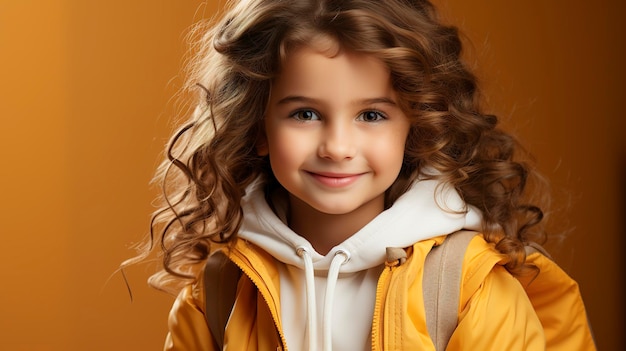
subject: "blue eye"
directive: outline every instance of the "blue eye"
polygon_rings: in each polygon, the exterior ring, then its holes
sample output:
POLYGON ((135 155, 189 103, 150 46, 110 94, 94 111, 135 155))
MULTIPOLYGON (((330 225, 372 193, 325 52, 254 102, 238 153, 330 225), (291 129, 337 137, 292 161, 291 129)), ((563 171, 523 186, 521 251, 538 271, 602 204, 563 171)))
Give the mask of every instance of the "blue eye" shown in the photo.
POLYGON ((386 117, 380 112, 372 110, 368 111, 366 111, 360 114, 357 120, 361 120, 367 122, 375 122, 386 119, 386 117))
POLYGON ((290 117, 294 118, 294 119, 302 121, 306 121, 319 120, 320 118, 317 114, 317 113, 311 110, 299 110, 290 115, 290 117))

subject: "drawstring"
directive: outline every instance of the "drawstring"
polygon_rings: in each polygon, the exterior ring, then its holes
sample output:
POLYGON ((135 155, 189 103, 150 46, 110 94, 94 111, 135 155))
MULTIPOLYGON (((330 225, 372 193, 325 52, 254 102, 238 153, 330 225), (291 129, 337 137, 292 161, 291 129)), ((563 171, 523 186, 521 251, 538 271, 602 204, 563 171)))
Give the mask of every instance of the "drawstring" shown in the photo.
POLYGON ((309 348, 310 351, 317 350, 316 340, 317 342, 316 300, 314 278, 314 270, 311 255, 307 248, 302 246, 297 248, 297 254, 303 258, 305 269, 306 285, 307 307, 308 334, 309 348))
MULTIPOLYGON (((349 252, 342 250, 338 250, 334 255, 329 268, 327 279, 326 293, 324 298, 323 323, 323 351, 332 351, 332 311, 334 300, 334 294, 339 272, 341 265, 345 264, 350 258, 349 252)), ((311 254, 306 247, 301 246, 296 249, 297 255, 303 258, 305 269, 307 305, 307 319, 309 351, 317 350, 317 320, 316 322, 317 313, 313 263, 311 254)))
POLYGON ((323 327, 323 342, 324 340, 323 349, 325 351, 332 351, 332 325, 331 327, 332 319, 332 311, 334 299, 334 292, 340 268, 340 266, 348 261, 350 256, 348 252, 339 249, 335 254, 331 262, 328 274, 323 315, 324 320, 323 327))

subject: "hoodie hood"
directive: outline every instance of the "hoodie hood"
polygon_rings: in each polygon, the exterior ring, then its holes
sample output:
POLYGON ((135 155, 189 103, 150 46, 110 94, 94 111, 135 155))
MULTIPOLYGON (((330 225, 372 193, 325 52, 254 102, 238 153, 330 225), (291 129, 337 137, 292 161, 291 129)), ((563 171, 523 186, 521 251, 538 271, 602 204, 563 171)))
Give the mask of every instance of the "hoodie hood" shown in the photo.
MULTIPOLYGON (((264 181, 258 179, 248 187, 242 202, 244 217, 239 236, 259 246, 281 262, 304 269, 304 262, 298 251, 304 250, 308 252, 315 270, 328 270, 334 257, 339 253, 347 254, 347 260, 341 267, 341 272, 355 272, 381 265, 385 262, 387 247, 408 247, 419 241, 454 232, 462 229, 481 230, 481 216, 478 210, 465 204, 454 188, 435 180, 417 180, 408 191, 398 198, 392 206, 380 214, 360 230, 343 242, 333 248, 325 255, 318 254, 308 241, 291 230, 279 216, 273 212, 266 200, 264 192, 264 181)), ((285 213, 287 209, 278 207, 279 213, 285 213)))

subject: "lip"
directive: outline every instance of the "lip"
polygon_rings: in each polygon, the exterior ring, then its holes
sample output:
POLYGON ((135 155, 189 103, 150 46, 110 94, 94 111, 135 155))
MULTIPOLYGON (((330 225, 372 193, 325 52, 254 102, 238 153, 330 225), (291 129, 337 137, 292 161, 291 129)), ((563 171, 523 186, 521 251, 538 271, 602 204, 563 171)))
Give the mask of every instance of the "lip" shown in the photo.
POLYGON ((364 173, 356 173, 352 174, 344 173, 322 172, 314 172, 306 171, 310 176, 318 182, 325 186, 333 188, 340 188, 348 186, 356 182, 364 173))

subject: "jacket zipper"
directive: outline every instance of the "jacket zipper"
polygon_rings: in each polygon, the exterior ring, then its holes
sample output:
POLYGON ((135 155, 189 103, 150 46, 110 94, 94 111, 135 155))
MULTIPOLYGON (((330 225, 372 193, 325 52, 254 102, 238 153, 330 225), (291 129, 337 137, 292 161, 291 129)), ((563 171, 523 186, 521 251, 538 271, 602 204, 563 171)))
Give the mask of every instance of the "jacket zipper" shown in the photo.
POLYGON ((382 330, 384 322, 385 304, 386 298, 391 281, 391 274, 394 267, 385 267, 379 278, 377 286, 376 295, 375 307, 372 325, 372 351, 384 350, 384 330, 382 330))

